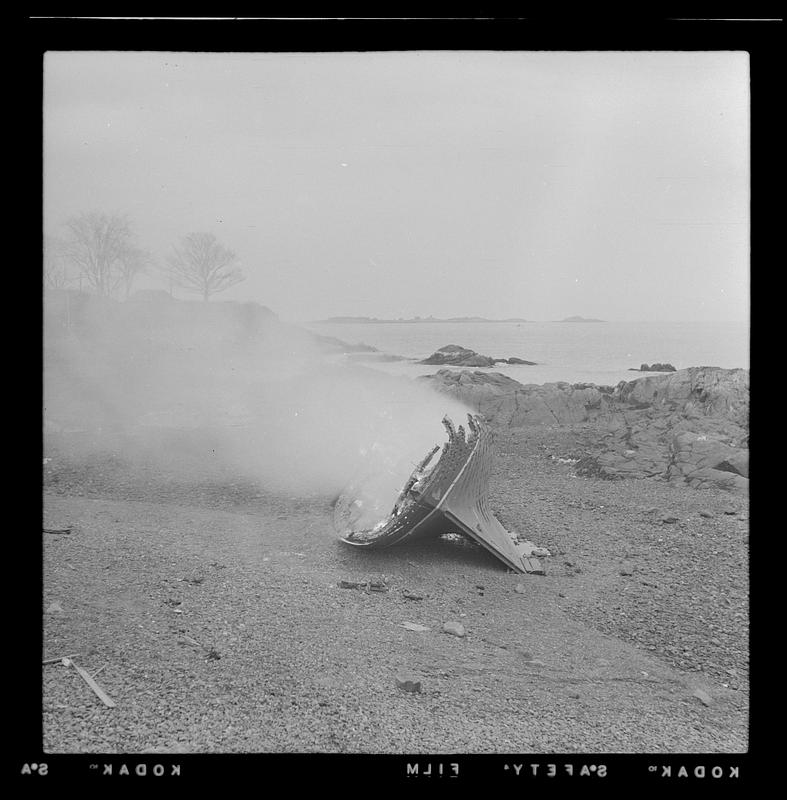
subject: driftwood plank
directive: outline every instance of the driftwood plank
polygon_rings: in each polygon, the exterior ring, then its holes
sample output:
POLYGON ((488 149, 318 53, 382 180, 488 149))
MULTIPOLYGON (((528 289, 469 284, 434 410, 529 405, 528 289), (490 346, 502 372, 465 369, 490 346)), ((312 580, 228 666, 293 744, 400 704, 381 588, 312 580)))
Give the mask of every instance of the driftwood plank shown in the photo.
POLYGON ((104 704, 110 707, 116 707, 115 703, 104 691, 89 674, 86 670, 79 666, 72 660, 66 658, 63 662, 68 662, 66 665, 70 664, 75 668, 88 685, 104 704))

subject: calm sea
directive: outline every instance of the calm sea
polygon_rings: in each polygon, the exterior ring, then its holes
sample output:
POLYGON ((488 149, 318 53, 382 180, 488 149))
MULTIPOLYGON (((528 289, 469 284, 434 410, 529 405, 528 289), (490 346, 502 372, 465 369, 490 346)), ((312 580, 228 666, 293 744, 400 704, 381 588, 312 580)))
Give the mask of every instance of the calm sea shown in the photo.
MULTIPOLYGON (((496 365, 493 369, 524 383, 542 383, 560 381, 614 385, 623 380, 632 380, 645 374, 628 371, 644 363, 667 362, 679 369, 695 366, 714 366, 726 368, 749 368, 749 324, 745 322, 642 322, 633 323, 527 322, 522 323, 309 323, 306 327, 318 333, 339 338, 349 343, 365 343, 387 353, 414 359, 424 358, 445 345, 456 344, 496 358, 517 357, 536 362, 536 366, 496 365)), ((440 368, 403 361, 373 364, 377 369, 413 377, 434 372, 440 368)))

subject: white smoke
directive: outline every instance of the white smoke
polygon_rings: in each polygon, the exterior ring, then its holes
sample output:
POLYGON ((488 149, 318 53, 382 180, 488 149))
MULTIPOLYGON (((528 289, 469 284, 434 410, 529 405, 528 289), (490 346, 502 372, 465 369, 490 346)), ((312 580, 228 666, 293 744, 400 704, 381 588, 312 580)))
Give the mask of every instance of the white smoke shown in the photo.
POLYGON ((337 495, 359 472, 387 473, 391 502, 414 466, 433 446, 446 440, 441 420, 446 413, 460 421, 467 409, 413 381, 346 362, 327 354, 307 331, 281 323, 247 304, 221 303, 79 301, 76 296, 61 296, 47 306, 45 336, 45 420, 51 430, 90 430, 93 449, 119 448, 122 458, 144 461, 185 479, 233 476, 256 483, 261 489, 301 494, 337 495))

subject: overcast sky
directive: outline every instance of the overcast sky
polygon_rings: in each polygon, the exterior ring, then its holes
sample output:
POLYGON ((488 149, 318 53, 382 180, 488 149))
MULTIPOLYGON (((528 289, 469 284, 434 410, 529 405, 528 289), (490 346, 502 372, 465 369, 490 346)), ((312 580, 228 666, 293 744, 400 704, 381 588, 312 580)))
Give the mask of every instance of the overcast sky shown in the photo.
MULTIPOLYGON (((290 321, 341 315, 389 317, 478 315, 493 318, 556 319, 575 314, 612 320, 745 320, 749 312, 749 125, 748 54, 735 52, 425 52, 268 54, 49 52, 45 61, 45 231, 63 236, 66 217, 88 210, 127 214, 142 244, 162 260, 178 238, 192 231, 210 231, 237 254, 246 280, 216 298, 259 301, 290 321)), ((150 276, 138 286, 164 288, 164 282, 150 276)))

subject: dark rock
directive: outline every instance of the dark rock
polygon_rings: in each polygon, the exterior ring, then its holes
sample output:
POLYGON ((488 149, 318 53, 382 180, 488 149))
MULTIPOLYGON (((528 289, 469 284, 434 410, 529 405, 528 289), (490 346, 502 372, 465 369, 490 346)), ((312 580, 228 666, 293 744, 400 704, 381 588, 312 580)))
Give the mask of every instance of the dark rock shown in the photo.
POLYGON ((736 448, 736 452, 727 454, 726 458, 715 467, 717 469, 734 473, 746 478, 749 478, 749 453, 748 449, 744 449, 736 448))
POLYGON ((607 465, 602 465, 597 457, 587 456, 580 459, 575 466, 575 470, 578 475, 585 477, 593 477, 607 480, 611 480, 615 478, 614 472, 608 469, 607 465))
MULTIPOLYGON (((655 363, 649 366, 648 364, 644 363, 640 365, 639 371, 646 372, 675 372, 676 368, 672 365, 668 363, 655 363)), ((635 367, 629 371, 637 371, 635 367)))
POLYGON ((456 345, 447 345, 418 363, 433 365, 474 366, 490 367, 494 365, 494 359, 487 356, 482 356, 472 350, 456 345))
POLYGON ((505 363, 511 365, 536 365, 536 362, 528 361, 520 358, 514 357, 510 357, 506 359, 495 359, 495 363, 505 363))
POLYGON ((389 590, 387 584, 382 581, 352 581, 343 579, 338 582, 339 588, 348 589, 360 589, 368 591, 382 592, 386 592, 389 590))
POLYGON ((496 363, 519 364, 535 364, 519 358, 497 359, 479 354, 469 349, 456 345, 447 345, 426 358, 417 363, 432 365, 444 365, 470 367, 492 367, 496 363))
POLYGON ((422 690, 422 686, 421 682, 412 680, 399 676, 395 678, 397 687, 405 691, 413 693, 420 693, 422 690))

